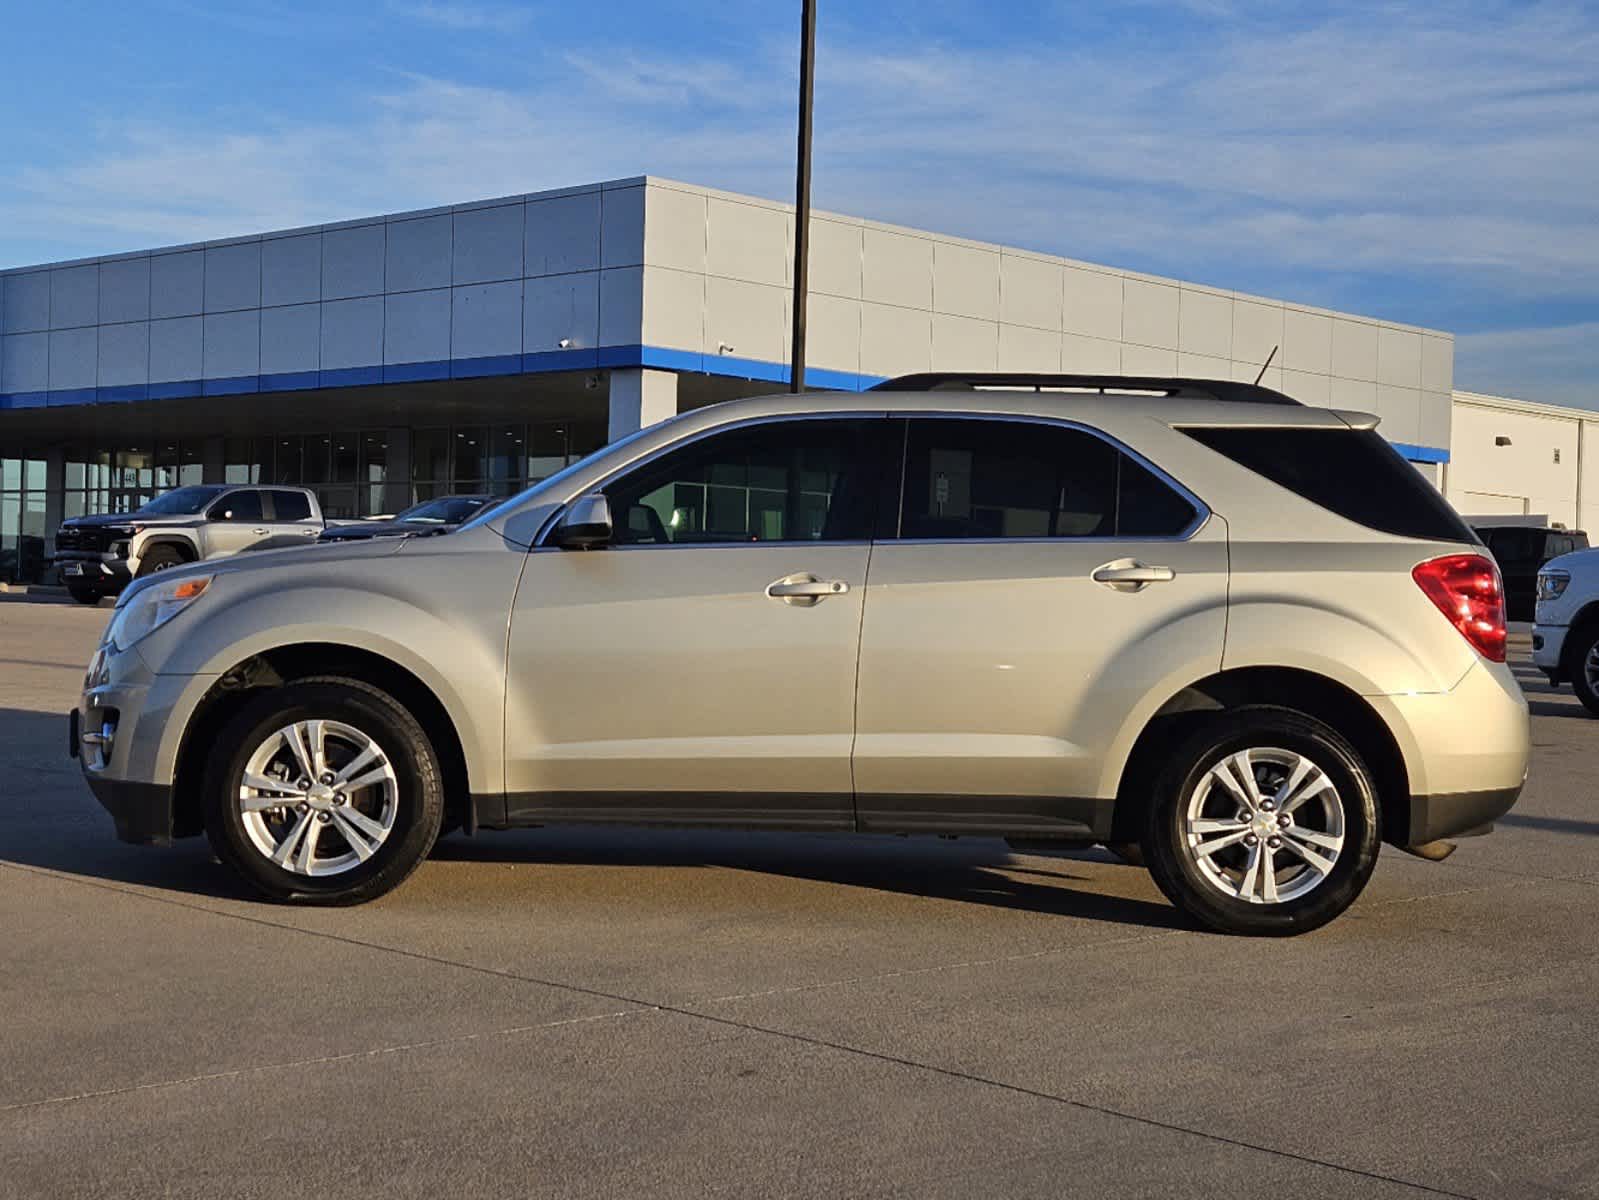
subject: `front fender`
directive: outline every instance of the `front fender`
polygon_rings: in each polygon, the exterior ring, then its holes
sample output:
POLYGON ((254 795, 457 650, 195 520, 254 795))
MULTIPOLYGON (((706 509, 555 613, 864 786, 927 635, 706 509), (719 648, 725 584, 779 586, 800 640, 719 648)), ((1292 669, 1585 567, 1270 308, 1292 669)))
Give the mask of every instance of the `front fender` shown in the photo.
MULTIPOLYGON (((410 673, 432 692, 453 724, 460 739, 472 792, 499 792, 504 788, 502 729, 503 723, 506 613, 525 557, 519 553, 428 555, 434 562, 402 565, 399 555, 363 556, 347 575, 330 573, 314 560, 274 567, 218 572, 211 588, 193 609, 153 633, 137 646, 156 674, 215 678, 248 659, 275 650, 311 644, 347 647, 377 655, 410 673)), ((166 779, 176 761, 178 736, 167 736, 158 768, 166 779)), ((193 715, 193 704, 188 712, 171 714, 180 731, 193 715)))

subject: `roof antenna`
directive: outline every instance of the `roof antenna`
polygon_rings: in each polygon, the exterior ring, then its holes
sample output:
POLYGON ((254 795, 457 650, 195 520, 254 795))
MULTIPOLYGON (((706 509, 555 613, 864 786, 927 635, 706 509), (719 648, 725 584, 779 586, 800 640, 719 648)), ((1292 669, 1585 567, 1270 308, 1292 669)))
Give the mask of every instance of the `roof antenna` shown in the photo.
POLYGON ((1275 345, 1263 364, 1254 382, 1254 386, 1258 386, 1266 371, 1269 367, 1280 345, 1275 345))

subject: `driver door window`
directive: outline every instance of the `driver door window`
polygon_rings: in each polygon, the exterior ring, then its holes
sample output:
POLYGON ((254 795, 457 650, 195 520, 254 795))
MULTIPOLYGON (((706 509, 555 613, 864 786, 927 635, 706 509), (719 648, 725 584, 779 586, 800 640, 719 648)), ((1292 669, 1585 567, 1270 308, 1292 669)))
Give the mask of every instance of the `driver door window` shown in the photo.
POLYGON ((870 537, 873 488, 866 442, 872 421, 839 419, 776 422, 706 438, 644 466, 605 489, 616 524, 615 545, 668 545, 866 540, 870 537))

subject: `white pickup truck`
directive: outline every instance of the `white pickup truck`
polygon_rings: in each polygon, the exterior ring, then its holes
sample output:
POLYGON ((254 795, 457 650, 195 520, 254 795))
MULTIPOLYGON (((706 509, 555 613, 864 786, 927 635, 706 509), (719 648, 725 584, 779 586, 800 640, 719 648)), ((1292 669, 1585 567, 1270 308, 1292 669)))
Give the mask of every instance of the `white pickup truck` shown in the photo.
POLYGON ((1556 557, 1544 564, 1537 574, 1535 621, 1532 637, 1534 663, 1556 684, 1569 683, 1589 713, 1599 717, 1599 549, 1586 549, 1556 557))
POLYGON ((66 520, 56 534, 54 561, 72 597, 88 605, 120 591, 131 579, 191 562, 211 559, 245 551, 312 544, 326 527, 316 494, 309 489, 292 486, 220 485, 190 485, 165 493, 131 513, 88 516, 66 520))

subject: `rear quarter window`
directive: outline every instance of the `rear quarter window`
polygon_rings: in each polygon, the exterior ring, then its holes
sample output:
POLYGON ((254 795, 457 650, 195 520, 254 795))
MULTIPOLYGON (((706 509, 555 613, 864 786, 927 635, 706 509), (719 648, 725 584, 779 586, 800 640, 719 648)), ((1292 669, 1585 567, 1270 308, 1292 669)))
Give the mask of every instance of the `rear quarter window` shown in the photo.
POLYGON ((1272 482, 1325 509, 1365 527, 1398 536, 1430 540, 1473 543, 1471 531, 1432 485, 1375 431, 1290 428, 1189 428, 1182 432, 1272 482))

